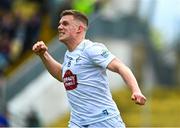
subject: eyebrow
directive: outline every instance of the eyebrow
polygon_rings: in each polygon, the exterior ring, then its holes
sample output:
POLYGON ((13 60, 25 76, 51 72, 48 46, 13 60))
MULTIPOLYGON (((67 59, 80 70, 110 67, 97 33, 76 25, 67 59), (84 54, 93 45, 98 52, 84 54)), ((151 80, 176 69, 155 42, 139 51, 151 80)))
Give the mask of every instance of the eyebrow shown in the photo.
POLYGON ((65 23, 69 23, 68 22, 67 20, 62 20, 64 21, 59 21, 59 24, 65 23))

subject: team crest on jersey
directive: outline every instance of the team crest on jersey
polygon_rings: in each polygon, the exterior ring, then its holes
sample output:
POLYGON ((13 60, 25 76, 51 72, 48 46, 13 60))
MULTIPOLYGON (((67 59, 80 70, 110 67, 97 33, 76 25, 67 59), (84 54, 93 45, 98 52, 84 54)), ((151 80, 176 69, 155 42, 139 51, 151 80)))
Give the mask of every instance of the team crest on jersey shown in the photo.
POLYGON ((104 56, 102 57, 107 58, 109 55, 109 51, 104 49, 105 50, 102 50, 101 56, 104 56))
POLYGON ((64 75, 63 79, 64 85, 67 91, 68 90, 72 90, 76 88, 77 88, 78 83, 77 82, 77 76, 74 74, 73 74, 71 70, 67 70, 64 75))

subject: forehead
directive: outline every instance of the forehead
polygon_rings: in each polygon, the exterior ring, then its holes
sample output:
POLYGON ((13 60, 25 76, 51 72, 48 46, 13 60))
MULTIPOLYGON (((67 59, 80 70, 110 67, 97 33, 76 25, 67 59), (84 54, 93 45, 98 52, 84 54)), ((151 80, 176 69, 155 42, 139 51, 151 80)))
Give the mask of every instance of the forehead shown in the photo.
POLYGON ((75 18, 71 15, 66 15, 62 17, 61 18, 59 22, 68 21, 73 21, 74 19, 75 18))

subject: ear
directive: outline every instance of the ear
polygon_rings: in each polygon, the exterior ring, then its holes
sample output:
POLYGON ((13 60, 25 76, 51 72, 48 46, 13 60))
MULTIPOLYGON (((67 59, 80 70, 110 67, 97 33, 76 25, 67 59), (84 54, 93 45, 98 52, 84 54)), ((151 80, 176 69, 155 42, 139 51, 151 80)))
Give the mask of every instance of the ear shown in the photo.
POLYGON ((78 28, 77 32, 80 33, 83 31, 84 31, 84 27, 81 25, 79 25, 78 28))

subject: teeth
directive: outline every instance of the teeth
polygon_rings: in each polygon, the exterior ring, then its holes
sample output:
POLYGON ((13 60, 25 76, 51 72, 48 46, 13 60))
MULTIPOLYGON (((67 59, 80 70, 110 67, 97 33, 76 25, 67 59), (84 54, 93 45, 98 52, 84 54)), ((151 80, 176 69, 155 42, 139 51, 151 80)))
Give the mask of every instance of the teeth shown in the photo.
POLYGON ((60 33, 60 35, 63 35, 63 33, 60 33))

